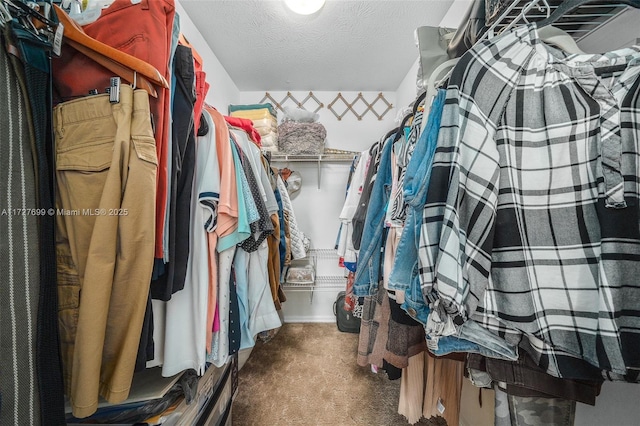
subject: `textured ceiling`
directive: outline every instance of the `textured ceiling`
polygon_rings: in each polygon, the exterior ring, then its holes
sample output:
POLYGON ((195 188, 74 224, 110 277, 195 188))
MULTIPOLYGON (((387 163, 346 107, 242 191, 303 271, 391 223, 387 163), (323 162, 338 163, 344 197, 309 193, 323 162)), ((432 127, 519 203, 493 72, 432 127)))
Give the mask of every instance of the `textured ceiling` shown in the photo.
POLYGON ((438 26, 453 2, 452 0, 430 0, 408 1, 395 0, 377 1, 328 0, 323 9, 311 16, 296 15, 287 9, 282 0, 181 0, 182 5, 222 64, 241 91, 266 90, 396 90, 418 56, 413 34, 416 27, 424 25, 438 26))

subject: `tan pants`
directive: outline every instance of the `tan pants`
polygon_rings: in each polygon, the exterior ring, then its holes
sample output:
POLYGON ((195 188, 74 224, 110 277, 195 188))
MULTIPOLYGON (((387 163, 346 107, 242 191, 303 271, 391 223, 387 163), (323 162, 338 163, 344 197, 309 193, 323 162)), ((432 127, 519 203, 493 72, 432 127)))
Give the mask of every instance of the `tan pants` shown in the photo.
POLYGON ((150 118, 148 93, 123 85, 119 103, 110 104, 108 95, 96 95, 59 104, 54 111, 57 192, 56 196, 57 218, 56 238, 57 243, 59 305, 59 325, 61 337, 61 349, 66 388, 75 417, 86 417, 96 411, 99 394, 112 403, 119 403, 128 397, 135 364, 153 265, 154 251, 154 227, 157 156, 150 118))

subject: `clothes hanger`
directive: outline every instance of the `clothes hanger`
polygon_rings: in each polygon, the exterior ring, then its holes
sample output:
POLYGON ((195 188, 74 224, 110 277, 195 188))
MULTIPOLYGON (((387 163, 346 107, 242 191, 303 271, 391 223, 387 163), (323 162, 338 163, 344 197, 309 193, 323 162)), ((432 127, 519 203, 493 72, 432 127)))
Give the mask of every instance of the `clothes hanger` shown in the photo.
POLYGON ((421 93, 418 97, 414 103, 413 108, 413 115, 415 116, 416 112, 417 114, 418 109, 425 99, 427 94, 426 90, 425 92, 421 93))
POLYGON ((157 98, 157 92, 151 82, 141 75, 127 67, 109 58, 99 54, 87 47, 71 40, 66 40, 67 44, 83 54, 87 56, 110 71, 132 84, 133 88, 140 88, 148 92, 150 96, 157 98))
POLYGON ((69 16, 81 26, 84 26, 94 22, 100 18, 102 10, 107 8, 116 0, 74 0, 70 2, 71 6, 69 16))
MULTIPOLYGON (((5 5, 5 9, 10 16, 19 20, 24 28, 35 35, 35 36, 40 38, 44 35, 40 31, 46 31, 53 34, 54 30, 57 25, 58 24, 39 12, 40 6, 31 7, 21 1, 14 2, 10 0, 3 0, 3 4, 5 5)), ((44 5, 49 6, 46 2, 44 5)))
POLYGON ((182 33, 180 33, 179 36, 179 42, 183 45, 187 47, 191 48, 193 57, 196 62, 201 65, 204 64, 204 63, 201 56, 200 55, 182 33))
POLYGON ((573 37, 564 31, 556 27, 549 25, 538 30, 539 38, 546 43, 556 47, 567 53, 574 54, 585 54, 578 46, 573 37))
POLYGON ((397 127, 387 133, 382 140, 384 141, 388 140, 391 136, 395 134, 399 131, 400 127, 397 127))
MULTIPOLYGON (((532 0, 526 3, 518 15, 499 31, 500 34, 504 34, 514 27, 519 24, 521 20, 526 24, 530 23, 527 17, 527 15, 534 7, 538 9, 539 12, 545 12, 547 20, 551 14, 551 7, 547 0, 532 0)), ((488 34, 489 33, 493 34, 500 21, 496 21, 492 26, 483 36, 488 34)))
POLYGON ((55 4, 53 6, 59 21, 64 27, 64 41, 72 47, 89 57, 127 81, 137 87, 141 87, 147 91, 156 98, 157 94, 151 83, 158 85, 165 88, 169 88, 169 84, 156 68, 146 62, 127 54, 90 37, 67 14, 62 8, 55 4))
POLYGON ((396 134, 393 141, 394 143, 398 141, 402 136, 405 128, 409 119, 413 118, 413 113, 409 114, 403 118, 403 120, 400 125, 397 129, 396 134))
POLYGON ((427 99, 431 100, 435 95, 439 85, 437 83, 442 75, 446 79, 451 71, 452 71, 459 60, 459 58, 453 58, 439 65, 432 73, 429 77, 427 81, 427 99))
MULTIPOLYGON (((546 18, 542 20, 537 23, 538 28, 542 28, 551 25, 568 12, 573 10, 584 4, 591 2, 593 0, 566 0, 561 2, 555 10, 546 18)), ((635 8, 640 8, 640 0, 619 0, 621 1, 611 2, 614 3, 625 4, 635 8)))

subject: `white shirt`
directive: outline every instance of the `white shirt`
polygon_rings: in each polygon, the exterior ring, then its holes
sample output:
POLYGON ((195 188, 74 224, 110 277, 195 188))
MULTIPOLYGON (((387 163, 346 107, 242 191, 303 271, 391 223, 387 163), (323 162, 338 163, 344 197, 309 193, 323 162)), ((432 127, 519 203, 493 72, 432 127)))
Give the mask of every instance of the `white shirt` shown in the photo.
POLYGON ((208 112, 202 111, 209 128, 207 135, 196 138, 196 167, 193 186, 190 231, 190 251, 184 288, 172 296, 171 300, 166 303, 165 331, 163 345, 163 376, 167 377, 172 376, 186 369, 194 369, 201 375, 204 371, 206 356, 206 343, 207 309, 209 282, 207 232, 213 232, 215 227, 220 187, 220 174, 215 143, 215 125, 208 112))

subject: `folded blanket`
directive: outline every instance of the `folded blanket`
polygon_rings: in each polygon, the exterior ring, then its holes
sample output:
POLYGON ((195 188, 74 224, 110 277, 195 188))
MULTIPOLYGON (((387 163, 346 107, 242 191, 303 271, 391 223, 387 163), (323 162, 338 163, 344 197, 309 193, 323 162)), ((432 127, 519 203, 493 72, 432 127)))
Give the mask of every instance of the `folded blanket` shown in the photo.
POLYGON ((270 127, 277 128, 277 122, 274 118, 270 118, 268 119, 252 119, 254 127, 258 128, 259 127, 270 127))
POLYGON ((232 112, 238 111, 257 110, 264 109, 268 109, 271 114, 275 117, 277 116, 277 112, 271 103, 266 103, 262 104, 228 105, 230 116, 232 112))
POLYGON ((266 136, 261 137, 261 141, 262 147, 263 149, 267 149, 271 151, 273 151, 277 150, 277 137, 275 134, 271 134, 266 136))
POLYGON ((270 113, 268 109, 260 109, 258 110, 236 111, 230 113, 231 117, 239 117, 253 120, 268 119, 276 120, 275 116, 270 113))
POLYGON ((254 127, 257 132, 262 136, 266 136, 270 134, 277 135, 277 128, 273 127, 254 127))

